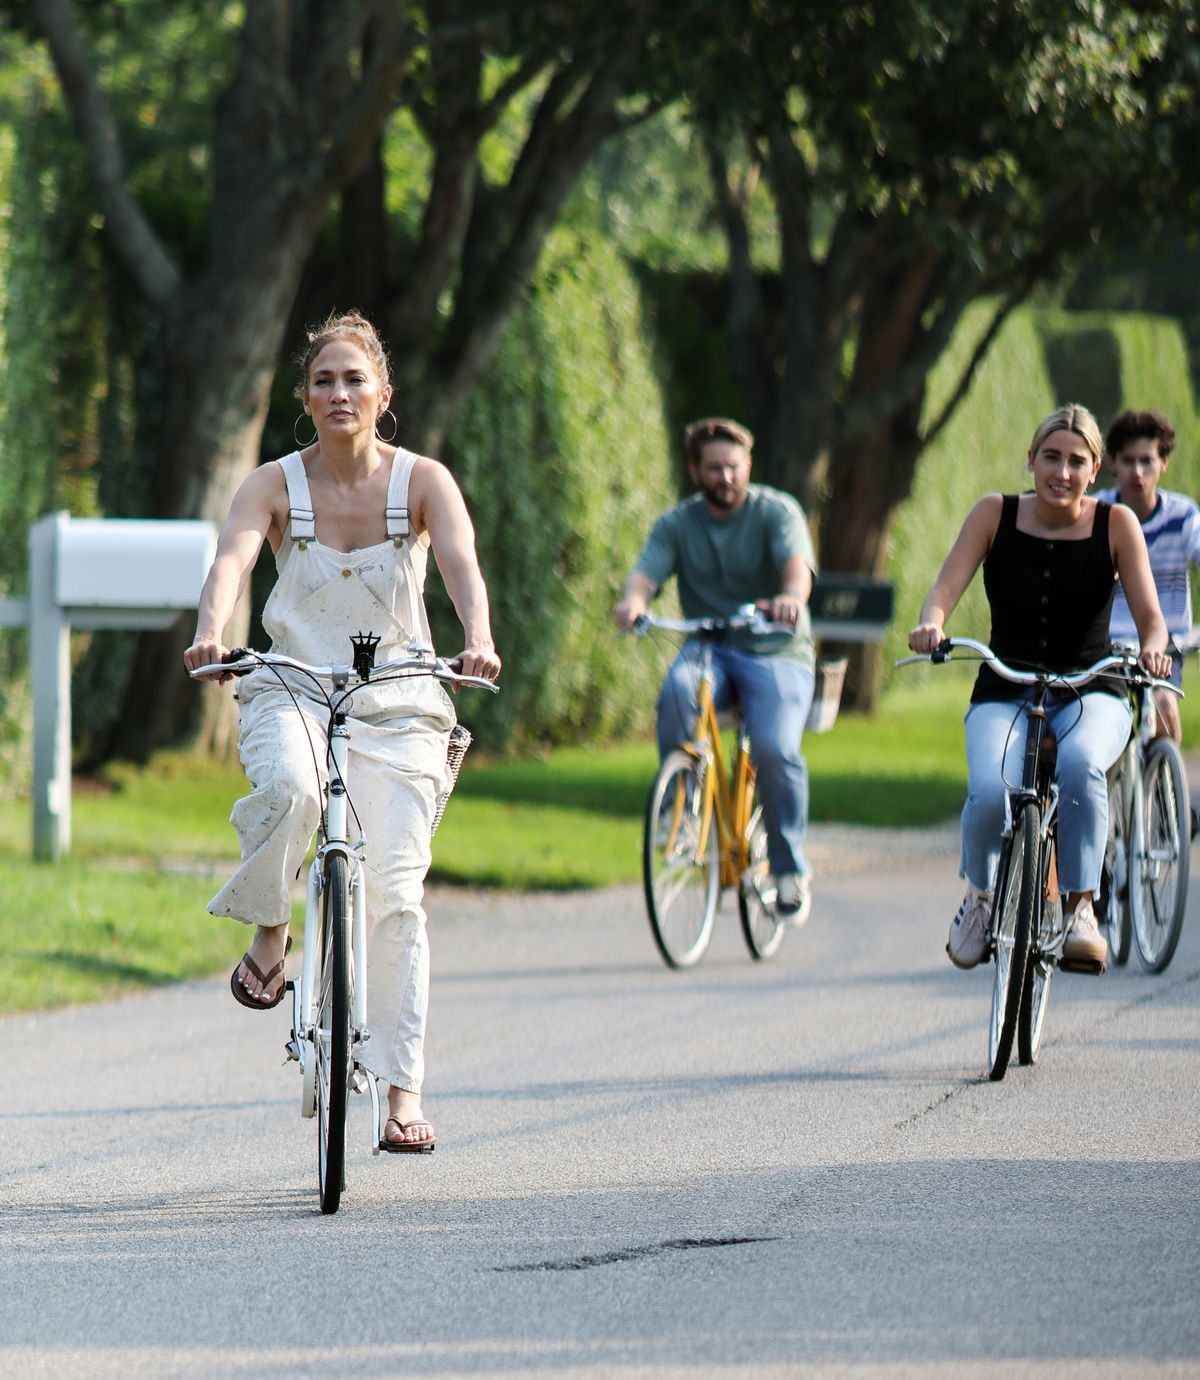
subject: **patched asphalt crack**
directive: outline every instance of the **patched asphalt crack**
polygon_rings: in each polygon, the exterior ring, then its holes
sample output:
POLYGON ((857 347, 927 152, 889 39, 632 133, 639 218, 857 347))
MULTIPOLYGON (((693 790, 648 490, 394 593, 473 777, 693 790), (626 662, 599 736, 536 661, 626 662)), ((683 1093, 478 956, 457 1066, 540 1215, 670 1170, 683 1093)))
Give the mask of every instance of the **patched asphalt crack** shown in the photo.
POLYGON ((670 1252, 735 1246, 777 1240, 775 1236, 745 1236, 713 1238, 686 1238, 632 1247, 596 1254, 580 1256, 563 1260, 495 1266, 495 1272, 540 1272, 577 1271, 646 1258, 670 1252))

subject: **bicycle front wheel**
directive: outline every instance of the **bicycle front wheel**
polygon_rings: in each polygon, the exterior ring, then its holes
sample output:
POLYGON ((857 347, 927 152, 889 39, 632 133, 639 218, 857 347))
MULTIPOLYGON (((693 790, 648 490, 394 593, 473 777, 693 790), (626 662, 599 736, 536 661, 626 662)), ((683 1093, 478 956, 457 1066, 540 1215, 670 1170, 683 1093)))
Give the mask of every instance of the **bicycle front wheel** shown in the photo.
POLYGON ((1110 957, 1115 965, 1125 965, 1131 952, 1132 928, 1130 916, 1129 881, 1131 851, 1128 820, 1125 813, 1122 771, 1114 771, 1108 783, 1108 831, 1097 907, 1104 922, 1110 957))
POLYGON ((1005 1076, 1011 1053, 1020 1008, 1040 878, 1039 865, 1039 811, 1034 801, 1026 801, 1014 820, 1012 836, 1002 856, 996 888, 993 932, 995 968, 989 1038, 989 1077, 997 1082, 1005 1076))
POLYGON ((1131 885, 1133 931, 1141 961, 1150 972, 1162 972, 1170 963, 1179 940, 1186 905, 1190 862, 1190 802, 1181 758, 1174 740, 1162 737, 1152 742, 1146 754, 1143 776, 1144 794, 1138 813, 1137 848, 1134 856, 1131 885))
POLYGON ((347 1109, 352 1063, 350 1008, 350 915, 347 859, 334 851, 325 857, 321 898, 321 934, 316 981, 319 999, 312 1053, 316 1060, 319 1200, 322 1213, 336 1213, 344 1187, 347 1109))
POLYGON ((720 868, 718 831, 711 804, 707 803, 699 764, 684 751, 674 751, 665 758, 653 784, 646 811, 643 854, 645 899, 654 940, 666 964, 675 970, 690 967, 700 959, 710 939, 719 896, 720 868))
POLYGON ((767 836, 760 806, 753 811, 747 830, 747 867, 740 880, 738 898, 739 913, 744 937, 751 954, 755 960, 764 960, 773 956, 779 948, 783 938, 785 926, 777 911, 767 855, 767 836))
POLYGON ((1063 905, 1061 893, 1057 888, 1057 879, 1051 876, 1056 850, 1055 834, 1052 830, 1042 851, 1035 925, 1033 929, 1031 949, 1027 960, 1017 1027, 1018 1056, 1020 1065, 1032 1065, 1036 1063, 1040 1050, 1054 965, 1048 951, 1063 921, 1063 905), (1053 881, 1056 897, 1051 901, 1048 894, 1053 881))

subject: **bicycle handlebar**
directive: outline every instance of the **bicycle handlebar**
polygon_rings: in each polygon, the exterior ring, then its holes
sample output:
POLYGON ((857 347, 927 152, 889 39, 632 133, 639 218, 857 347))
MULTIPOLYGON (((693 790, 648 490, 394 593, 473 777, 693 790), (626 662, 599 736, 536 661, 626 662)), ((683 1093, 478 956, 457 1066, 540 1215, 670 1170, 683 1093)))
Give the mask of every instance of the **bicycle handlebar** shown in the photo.
POLYGON ((194 680, 221 673, 243 676, 262 666, 276 666, 299 671, 336 684, 348 685, 353 681, 355 689, 367 685, 391 671, 420 671, 441 681, 457 685, 467 685, 499 693, 499 685, 483 677, 464 675, 454 667, 453 662, 434 656, 430 652, 419 651, 372 666, 369 680, 360 677, 351 664, 314 666, 282 654, 257 652, 247 648, 232 649, 221 662, 198 667, 189 673, 194 680))
POLYGON ((794 626, 790 624, 773 622, 766 619, 762 610, 753 604, 746 604, 739 607, 734 614, 720 618, 714 617, 687 619, 674 619, 662 617, 648 612, 637 616, 630 630, 636 635, 644 636, 653 629, 684 633, 713 633, 746 628, 762 634, 780 632, 794 633, 794 626))
POLYGON ((1119 667, 1132 684, 1167 690, 1182 698, 1184 692, 1169 681, 1151 676, 1138 668, 1135 653, 1125 652, 1104 657, 1089 667, 1074 673, 1062 673, 1047 671, 1021 671, 1007 665, 987 645, 971 638, 960 637, 945 639, 934 652, 918 654, 896 660, 897 668, 925 661, 941 664, 952 660, 953 649, 960 648, 973 651, 1001 677, 1017 684, 1032 685, 1047 681, 1069 687, 1077 687, 1119 667))

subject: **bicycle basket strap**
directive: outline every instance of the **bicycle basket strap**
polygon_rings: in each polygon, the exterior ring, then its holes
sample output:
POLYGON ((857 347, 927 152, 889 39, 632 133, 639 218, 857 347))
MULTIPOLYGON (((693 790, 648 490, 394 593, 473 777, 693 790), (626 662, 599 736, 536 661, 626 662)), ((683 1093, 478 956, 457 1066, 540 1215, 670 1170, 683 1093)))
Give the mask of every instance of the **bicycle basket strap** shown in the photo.
POLYGON ((303 461, 299 452, 294 452, 277 461, 283 470, 287 486, 289 503, 289 533, 292 540, 304 548, 308 541, 315 541, 315 516, 303 461))

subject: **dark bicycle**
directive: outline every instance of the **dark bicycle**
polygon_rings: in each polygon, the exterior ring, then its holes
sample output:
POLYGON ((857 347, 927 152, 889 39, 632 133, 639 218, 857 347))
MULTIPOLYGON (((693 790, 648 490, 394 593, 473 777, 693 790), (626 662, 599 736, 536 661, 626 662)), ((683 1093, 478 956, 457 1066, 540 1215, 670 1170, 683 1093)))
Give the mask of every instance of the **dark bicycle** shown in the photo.
POLYGON ((1021 1065, 1035 1064, 1040 1051, 1052 977, 1056 967, 1096 972, 1101 965, 1062 959, 1067 930, 1057 875, 1058 788, 1053 779, 1058 745, 1047 727, 1046 695, 1052 689, 1075 689, 1101 676, 1116 676, 1133 687, 1177 691, 1174 687, 1143 672, 1130 651, 1113 654, 1078 672, 1063 674, 1044 669, 1018 670, 1001 661, 989 647, 971 638, 948 638, 932 653, 900 659, 897 667, 927 660, 939 664, 950 661, 955 650, 967 651, 988 664, 1001 678, 1032 688, 1032 702, 1018 710, 1027 717, 1020 783, 1008 784, 1006 819, 989 923, 989 951, 995 963, 988 1054, 989 1078, 998 1082, 1006 1073, 1015 1039, 1021 1065))

